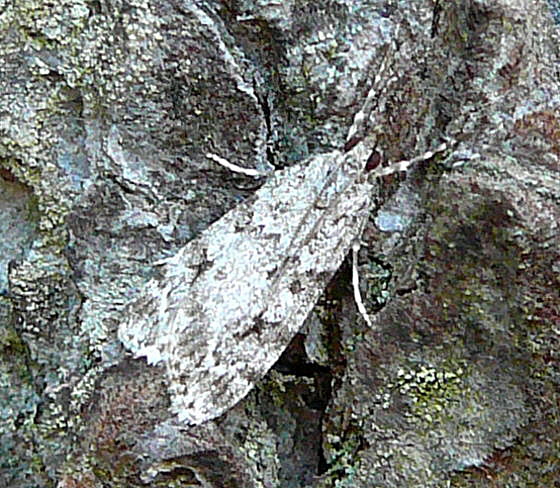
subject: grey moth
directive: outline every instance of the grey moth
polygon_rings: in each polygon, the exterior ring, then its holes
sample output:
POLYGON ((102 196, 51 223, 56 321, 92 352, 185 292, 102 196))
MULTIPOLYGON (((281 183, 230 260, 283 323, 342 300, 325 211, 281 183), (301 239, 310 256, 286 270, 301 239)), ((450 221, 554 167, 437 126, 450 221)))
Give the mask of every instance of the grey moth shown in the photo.
MULTIPOLYGON (((138 357, 146 357, 149 364, 164 364, 168 377, 172 411, 183 421, 195 425, 217 417, 241 400, 275 363, 314 306, 326 285, 363 229, 369 212, 371 187, 371 173, 367 179, 364 170, 370 151, 363 140, 347 152, 337 151, 316 155, 301 163, 276 173, 250 198, 229 212, 171 257, 161 262, 163 278, 150 280, 130 306, 125 320, 119 327, 118 335, 123 344, 138 357)), ((432 157, 433 151, 418 158, 374 171, 375 176, 402 170, 417 160, 432 157)))

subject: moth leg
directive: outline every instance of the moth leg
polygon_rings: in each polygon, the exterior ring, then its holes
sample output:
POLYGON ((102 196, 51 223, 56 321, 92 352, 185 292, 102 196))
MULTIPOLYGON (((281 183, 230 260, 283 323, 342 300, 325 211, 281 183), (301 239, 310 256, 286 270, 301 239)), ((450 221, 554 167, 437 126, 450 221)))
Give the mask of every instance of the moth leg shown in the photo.
POLYGON ((416 163, 428 160, 438 153, 446 151, 449 147, 448 144, 444 142, 434 149, 435 150, 428 151, 421 155, 408 160, 402 160, 385 167, 381 167, 372 171, 367 175, 371 178, 389 175, 399 172, 406 171, 411 166, 416 163))
POLYGON ((369 327, 373 326, 372 322, 367 312, 361 296, 359 284, 358 259, 358 252, 360 248, 360 242, 357 240, 355 240, 352 245, 352 282, 354 294, 354 299, 357 306, 358 310, 369 327))
POLYGON ((207 153, 206 156, 209 159, 233 172, 238 173, 244 174, 244 175, 256 178, 264 177, 270 174, 253 169, 249 168, 244 168, 228 161, 228 160, 216 155, 212 153, 207 153))

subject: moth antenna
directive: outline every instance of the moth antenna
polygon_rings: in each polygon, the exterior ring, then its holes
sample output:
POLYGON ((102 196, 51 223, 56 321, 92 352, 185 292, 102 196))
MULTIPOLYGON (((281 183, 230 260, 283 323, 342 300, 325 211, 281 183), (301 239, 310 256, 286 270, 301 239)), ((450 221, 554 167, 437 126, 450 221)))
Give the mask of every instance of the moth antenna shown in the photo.
MULTIPOLYGON (((379 95, 389 84, 397 79, 397 76, 392 76, 387 79, 383 86, 380 86, 387 75, 388 54, 390 50, 388 46, 384 50, 383 56, 380 65, 375 74, 374 79, 360 110, 354 115, 353 122, 348 131, 344 148, 345 152, 349 151, 359 142, 363 140, 367 131, 368 119, 379 95)), ((399 28, 398 26, 395 35, 398 35, 399 28)))

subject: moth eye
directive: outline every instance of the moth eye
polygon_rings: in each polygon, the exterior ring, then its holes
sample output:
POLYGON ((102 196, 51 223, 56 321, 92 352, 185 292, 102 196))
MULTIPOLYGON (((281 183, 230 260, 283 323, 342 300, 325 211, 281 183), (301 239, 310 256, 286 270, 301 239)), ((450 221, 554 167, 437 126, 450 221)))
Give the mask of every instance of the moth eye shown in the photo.
POLYGON ((378 151, 374 150, 369 156, 365 167, 366 171, 371 171, 379 166, 381 163, 382 158, 380 153, 378 151))
POLYGON ((348 152, 349 151, 357 145, 362 139, 362 137, 355 135, 347 141, 346 142, 344 146, 344 152, 348 152))

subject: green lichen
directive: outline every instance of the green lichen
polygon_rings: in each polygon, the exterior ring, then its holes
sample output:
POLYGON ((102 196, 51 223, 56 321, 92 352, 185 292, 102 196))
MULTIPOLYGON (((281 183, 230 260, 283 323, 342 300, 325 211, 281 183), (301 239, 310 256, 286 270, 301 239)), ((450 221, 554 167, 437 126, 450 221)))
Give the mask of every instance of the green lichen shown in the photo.
POLYGON ((445 418, 447 409, 452 402, 458 402, 466 393, 462 380, 465 375, 465 367, 456 365, 447 369, 424 365, 407 369, 399 368, 394 382, 387 385, 393 392, 397 392, 409 402, 411 420, 430 424, 440 421, 445 418))
MULTIPOLYGON (((14 356, 19 356, 24 355, 27 351, 26 347, 18 333, 7 323, 2 323, 2 319, 0 319, 0 354, 5 355, 9 354, 14 356)), ((5 300, 0 300, 0 309, 4 309, 4 305, 1 303, 5 300)))
POLYGON ((369 307, 376 311, 380 309, 386 304, 390 297, 389 286, 392 275, 392 270, 387 264, 378 259, 373 258, 368 260, 368 264, 363 274, 363 280, 367 282, 368 288, 365 300, 369 307))
POLYGON ((347 433, 347 438, 343 440, 336 436, 331 435, 327 437, 327 445, 330 455, 329 470, 324 474, 325 480, 321 486, 326 486, 338 488, 349 488, 355 486, 355 480, 358 470, 359 458, 357 454, 359 451, 361 442, 359 433, 355 430, 354 434, 347 433))

